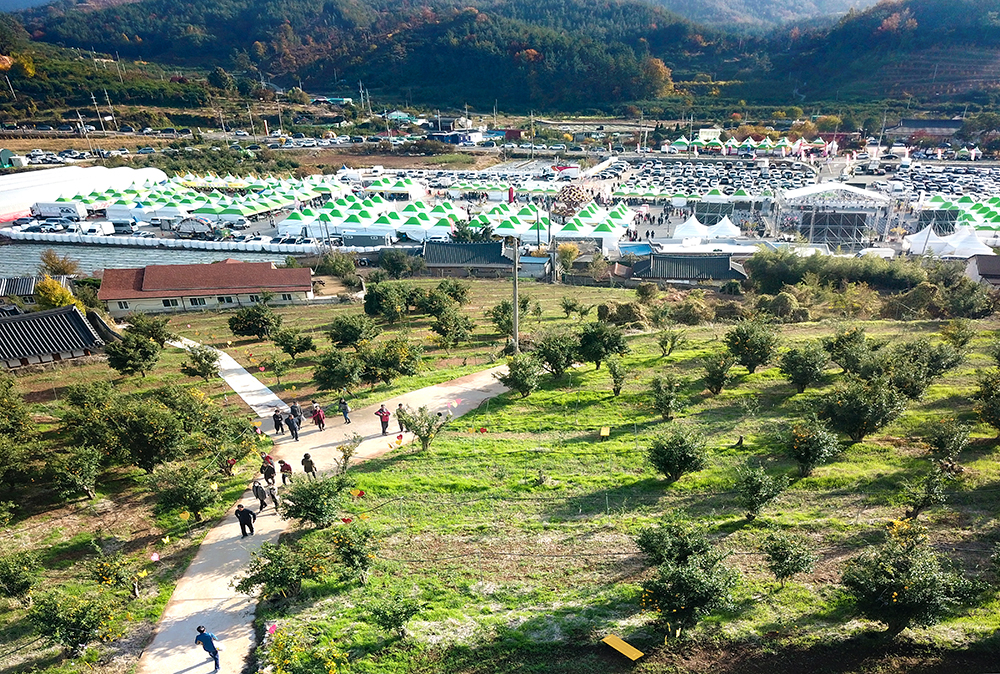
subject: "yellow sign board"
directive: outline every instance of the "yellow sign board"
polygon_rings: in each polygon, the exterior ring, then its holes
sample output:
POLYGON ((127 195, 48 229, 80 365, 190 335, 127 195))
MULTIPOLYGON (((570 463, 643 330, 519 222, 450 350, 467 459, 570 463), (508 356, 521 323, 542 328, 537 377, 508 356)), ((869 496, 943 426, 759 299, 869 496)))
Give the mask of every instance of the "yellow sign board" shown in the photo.
POLYGON ((602 641, 632 660, 634 661, 642 657, 645 654, 624 641, 620 638, 614 635, 607 635, 602 641))

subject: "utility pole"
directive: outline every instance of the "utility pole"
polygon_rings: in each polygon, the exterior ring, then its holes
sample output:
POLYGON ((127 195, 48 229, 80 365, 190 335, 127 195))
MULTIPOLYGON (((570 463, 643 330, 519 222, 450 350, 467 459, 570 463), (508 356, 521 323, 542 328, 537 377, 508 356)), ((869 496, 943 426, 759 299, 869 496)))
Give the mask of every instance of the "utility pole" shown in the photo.
POLYGON ((88 132, 87 132, 79 110, 76 111, 80 130, 84 133, 85 136, 88 141, 88 147, 90 151, 91 155, 93 155, 93 146, 88 132))
POLYGON ((95 108, 96 113, 102 129, 102 133, 106 138, 107 132, 104 123, 103 117, 100 112, 96 102, 96 98, 92 92, 91 93, 92 102, 95 108))
POLYGON ((256 144, 257 139, 254 122, 252 116, 251 108, 249 103, 246 105, 251 128, 252 135, 256 144))
POLYGON ((113 123, 116 131, 120 130, 119 129, 113 107, 111 103, 110 98, 106 89, 104 89, 105 96, 112 119, 112 123, 113 123))
POLYGON ((513 350, 514 354, 519 354, 519 305, 518 282, 519 254, 520 240, 514 236, 513 271, 513 322, 513 350))

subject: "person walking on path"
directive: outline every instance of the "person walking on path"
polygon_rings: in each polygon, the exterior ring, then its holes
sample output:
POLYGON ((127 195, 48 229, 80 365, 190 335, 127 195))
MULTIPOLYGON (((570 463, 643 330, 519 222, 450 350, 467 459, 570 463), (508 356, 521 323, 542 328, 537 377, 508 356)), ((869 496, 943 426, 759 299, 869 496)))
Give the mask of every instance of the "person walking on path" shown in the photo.
POLYGON ((391 412, 382 404, 379 410, 374 413, 380 419, 381 425, 382 436, 386 436, 390 417, 391 417, 391 412))
POLYGON ((305 453, 301 462, 303 468, 303 472, 311 479, 317 479, 316 466, 309 453, 305 453))
POLYGON ((275 407, 272 417, 275 429, 275 435, 284 434, 284 429, 281 412, 275 407))
POLYGON ((316 405, 312 417, 313 422, 317 425, 320 431, 325 430, 325 414, 322 408, 316 405))
POLYGON ((269 485, 274 485, 276 481, 276 471, 273 463, 268 462, 265 460, 261 466, 260 471, 265 481, 269 485))
POLYGON ((400 433, 403 433, 405 429, 403 421, 400 416, 400 412, 404 410, 404 407, 402 403, 399 403, 396 412, 396 416, 400 433))
POLYGON ((252 488, 252 492, 255 498, 259 501, 260 505, 258 512, 262 512, 267 506, 267 492, 258 480, 254 480, 252 488))
POLYGON ((276 509, 279 505, 279 498, 277 492, 276 486, 272 486, 267 489, 267 493, 276 509))
POLYGON ((198 626, 197 629, 198 634, 195 639, 195 645, 201 645, 206 652, 210 655, 214 662, 216 671, 220 671, 219 652, 216 642, 216 636, 212 633, 208 633, 205 626, 198 626))
POLYGON ((292 436, 295 441, 299 441, 299 424, 295 416, 290 412, 285 421, 287 427, 292 436))
POLYGON ((298 401, 294 401, 290 407, 290 414, 294 417, 296 422, 299 427, 301 427, 302 415, 302 411, 298 401))
POLYGON ((250 535, 254 535, 254 523, 257 515, 248 509, 245 509, 243 505, 239 503, 235 514, 240 524, 243 539, 250 535))
POLYGON ((287 484, 291 480, 292 472, 292 466, 288 463, 283 460, 279 460, 279 465, 282 481, 283 486, 287 484))
POLYGON ((340 398, 338 405, 338 409, 343 416, 346 424, 350 424, 351 421, 348 415, 350 411, 349 405, 344 398, 340 398))

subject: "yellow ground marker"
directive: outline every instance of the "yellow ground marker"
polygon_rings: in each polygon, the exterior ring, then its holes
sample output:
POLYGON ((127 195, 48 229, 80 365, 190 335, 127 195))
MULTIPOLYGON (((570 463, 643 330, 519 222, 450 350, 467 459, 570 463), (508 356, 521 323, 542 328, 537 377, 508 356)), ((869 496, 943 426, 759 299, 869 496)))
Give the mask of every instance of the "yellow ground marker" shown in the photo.
POLYGON ((602 427, 600 430, 600 436, 602 440, 607 439, 610 435, 610 427, 602 427))
POLYGON ((607 635, 602 641, 632 660, 634 661, 642 657, 645 654, 624 641, 620 638, 614 635, 607 635))

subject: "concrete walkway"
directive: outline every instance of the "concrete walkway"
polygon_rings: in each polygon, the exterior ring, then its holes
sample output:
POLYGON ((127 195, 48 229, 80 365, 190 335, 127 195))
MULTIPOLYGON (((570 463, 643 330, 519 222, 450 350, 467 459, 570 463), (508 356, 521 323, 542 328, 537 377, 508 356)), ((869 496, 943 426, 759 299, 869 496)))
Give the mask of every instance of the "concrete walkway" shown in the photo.
MULTIPOLYGON (((274 542, 292 523, 280 519, 271 505, 257 517, 255 536, 241 539, 239 524, 231 513, 207 534, 195 558, 177 585, 158 624, 152 641, 143 652, 136 668, 136 674, 207 674, 213 671, 212 659, 194 642, 197 625, 204 625, 222 642, 221 671, 230 674, 242 672, 256 643, 253 626, 256 598, 238 594, 228 584, 243 569, 251 554, 264 541, 274 542)), ((285 459, 300 475, 302 453, 309 452, 321 472, 335 468, 335 446, 354 432, 365 437, 355 461, 375 457, 395 448, 398 429, 394 414, 390 422, 388 438, 382 437, 379 419, 374 415, 378 405, 351 411, 352 424, 347 425, 333 407, 328 414, 324 432, 306 420, 297 443, 288 433, 275 438, 274 459, 285 459)), ((507 391, 492 375, 502 368, 494 368, 385 400, 386 407, 393 411, 399 403, 415 408, 421 406, 459 416, 475 409, 484 401, 507 391)), ((229 362, 220 361, 226 382, 263 417, 262 428, 274 437, 270 415, 275 405, 287 410, 287 405, 227 355, 229 362)), ((239 501, 256 512, 259 504, 248 491, 239 501)), ((308 400, 299 400, 303 407, 308 408, 308 400)), ((407 432, 404 443, 414 439, 407 432)))
MULTIPOLYGON (((219 356, 219 374, 233 390, 236 394, 240 396, 257 415, 263 417, 270 417, 275 407, 279 407, 284 411, 288 410, 287 406, 278 396, 240 365, 237 361, 224 351, 216 349, 219 356)), ((187 350, 200 344, 186 338, 181 338, 176 341, 168 342, 168 345, 187 350)))

